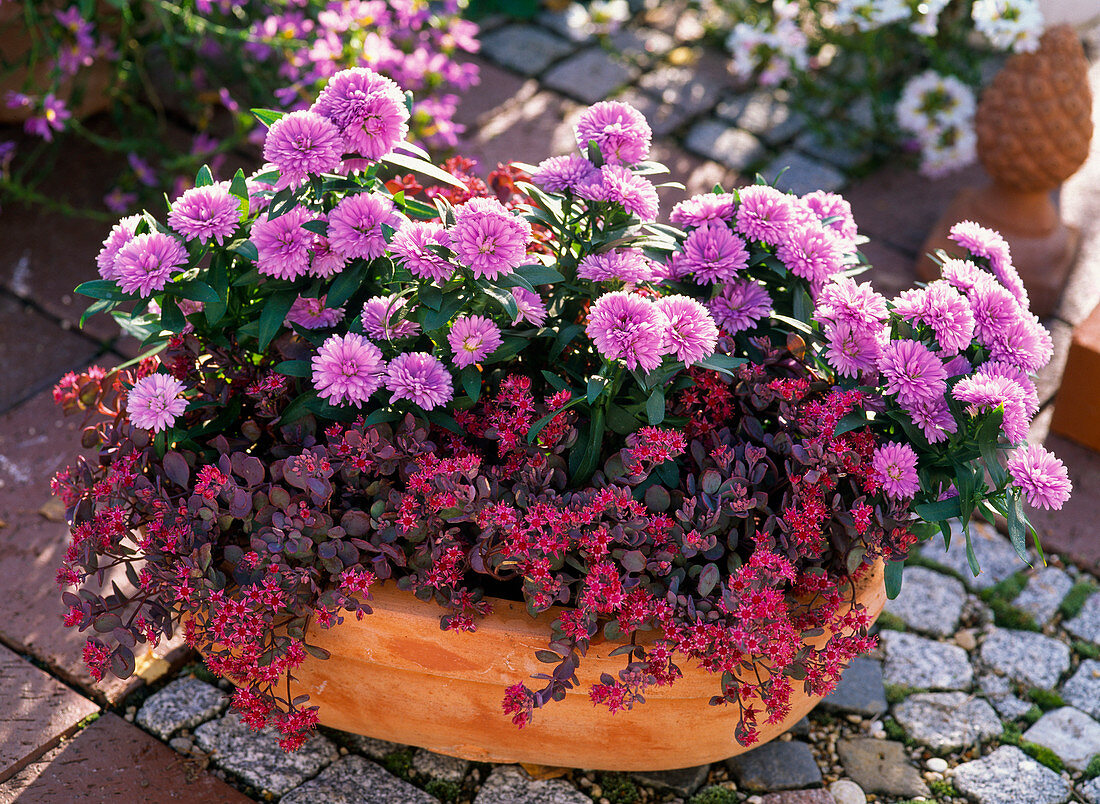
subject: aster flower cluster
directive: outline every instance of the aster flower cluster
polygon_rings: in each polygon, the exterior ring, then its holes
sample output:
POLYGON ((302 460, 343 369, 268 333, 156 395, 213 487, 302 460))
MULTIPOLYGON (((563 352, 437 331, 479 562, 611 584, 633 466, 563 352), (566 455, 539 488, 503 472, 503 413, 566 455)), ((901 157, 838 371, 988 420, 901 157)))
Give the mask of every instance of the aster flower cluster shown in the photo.
POLYGON ((763 184, 695 196, 672 207, 669 225, 658 223, 660 165, 648 160, 652 132, 642 115, 622 102, 599 102, 578 116, 575 152, 532 165, 500 165, 482 181, 466 158, 436 166, 405 140, 409 112, 400 89, 379 73, 359 67, 335 74, 306 111, 256 113, 267 126, 266 167, 219 183, 206 167, 160 221, 150 213, 124 218, 109 232, 96 262, 101 276, 78 289, 142 340, 147 356, 135 367, 66 376, 54 394, 66 411, 85 414, 88 457, 58 474, 54 486, 72 519, 72 540, 58 572, 69 625, 91 633, 85 657, 94 675, 133 673, 135 649, 179 628, 215 672, 238 685, 233 703, 250 727, 277 726, 287 749, 297 748, 325 714, 291 692, 301 665, 325 657, 305 639, 307 631, 369 616, 373 585, 393 582, 443 606, 443 628, 475 631, 503 584, 535 613, 562 607, 540 657, 555 669, 502 690, 502 713, 522 727, 565 691, 597 634, 624 640, 623 669, 588 689, 592 702, 613 712, 643 704, 647 689, 676 683, 687 661, 715 674, 715 696, 737 712, 736 738, 751 745, 761 724, 785 719, 796 680, 813 696, 828 693, 851 657, 872 647, 869 616, 852 601, 852 585, 886 563, 891 586, 908 549, 940 522, 975 511, 1004 513, 1020 546, 1023 502, 1057 508, 1070 492, 1063 466, 1045 450, 1018 446, 1038 405, 1028 376, 1050 358, 1050 339, 1034 319, 1003 239, 969 223, 952 231, 964 254, 944 260, 943 280, 888 301, 857 280, 859 234, 846 200, 827 192, 792 195, 763 184), (125 565, 134 592, 102 594, 97 569, 125 565), (134 616, 117 628, 117 612, 128 605, 134 616))
POLYGON ((726 46, 731 55, 731 71, 743 80, 790 89, 792 103, 819 135, 844 146, 887 156, 888 148, 919 152, 921 172, 936 177, 974 162, 976 137, 973 124, 975 97, 982 85, 982 64, 1002 53, 1035 51, 1044 25, 1038 0, 967 0, 958 4, 942 0, 839 0, 835 4, 798 0, 768 0, 762 3, 726 0, 718 4, 727 22, 713 22, 717 30, 728 29, 726 46), (974 39, 983 40, 986 48, 975 48, 974 39))
MULTIPOLYGON (((460 56, 478 51, 477 25, 460 17, 461 1, 395 0, 389 3, 306 0, 289 4, 270 0, 172 0, 153 7, 112 5, 95 7, 63 0, 22 0, 11 14, 12 25, 28 21, 30 45, 23 52, 7 54, 6 69, 18 87, 0 100, 22 118, 27 132, 50 143, 61 134, 83 136, 83 128, 72 125, 73 115, 86 115, 99 97, 110 94, 119 129, 126 137, 95 139, 95 144, 126 157, 128 168, 103 202, 116 213, 133 208, 140 195, 157 199, 165 190, 176 196, 203 162, 220 163, 226 153, 257 136, 254 120, 241 110, 276 102, 281 111, 305 113, 320 87, 342 69, 365 66, 421 94, 404 121, 418 140, 431 146, 454 147, 463 128, 454 118, 459 93, 478 83, 478 67, 460 56), (166 98, 175 98, 173 112, 188 117, 196 131, 189 153, 181 155, 168 146, 161 109, 166 98), (177 85, 153 86, 131 64, 147 62, 149 52, 170 60, 177 85), (215 140, 208 132, 215 116, 232 123, 232 131, 215 140)), ((295 114, 280 123, 282 151, 313 137, 319 152, 335 149, 342 141, 295 114)), ((13 173, 32 190, 39 157, 29 152, 15 154, 13 173)), ((298 180, 292 171, 282 177, 287 183, 298 180)))

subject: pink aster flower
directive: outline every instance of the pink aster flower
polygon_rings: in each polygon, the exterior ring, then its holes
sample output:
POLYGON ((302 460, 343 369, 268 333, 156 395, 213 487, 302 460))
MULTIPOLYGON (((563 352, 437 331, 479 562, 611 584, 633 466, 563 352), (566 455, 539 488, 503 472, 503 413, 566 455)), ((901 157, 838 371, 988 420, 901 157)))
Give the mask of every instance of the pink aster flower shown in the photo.
POLYGON ((382 384, 382 376, 386 369, 380 349, 362 336, 354 333, 329 336, 312 360, 312 382, 320 397, 335 405, 350 404, 360 408, 382 384))
POLYGON ((731 334, 755 328, 758 322, 772 313, 773 305, 772 300, 765 288, 756 282, 750 280, 728 283, 722 288, 721 293, 710 302, 709 308, 718 325, 727 333, 731 334))
POLYGON ((240 214, 240 200, 231 195, 224 183, 207 186, 190 188, 173 202, 167 219, 169 226, 187 239, 196 239, 203 243, 213 240, 220 245, 237 230, 240 214))
POLYGON ((429 279, 437 284, 444 284, 454 275, 454 267, 446 258, 435 251, 433 247, 449 247, 449 240, 446 231, 441 223, 434 221, 414 221, 403 224, 395 234, 390 244, 391 253, 402 260, 406 268, 416 277, 429 279))
POLYGON ((540 296, 523 287, 515 287, 510 290, 516 303, 518 312, 517 317, 513 322, 513 326, 526 321, 537 327, 542 327, 548 316, 548 312, 540 296))
POLYGON ((419 324, 404 318, 409 311, 404 309, 408 302, 407 298, 395 295, 373 297, 365 303, 361 316, 363 328, 372 339, 379 340, 395 340, 413 336, 419 332, 419 324))
POLYGON ((279 169, 280 177, 276 185, 277 189, 300 186, 309 176, 335 171, 340 167, 344 146, 343 138, 335 125, 327 118, 310 111, 292 111, 273 123, 267 133, 263 149, 263 158, 279 169))
POLYGON ((815 285, 822 285, 843 269, 844 255, 841 241, 839 237, 815 223, 809 225, 787 229, 781 238, 777 251, 777 256, 791 272, 815 285))
POLYGON ((944 367, 948 379, 955 377, 967 375, 973 371, 973 366, 965 355, 958 355, 950 360, 945 362, 944 367))
POLYGON ((266 214, 256 220, 252 228, 251 239, 258 252, 257 268, 260 274, 288 280, 295 279, 306 274, 310 266, 310 251, 317 236, 312 232, 301 227, 306 223, 316 219, 312 212, 302 207, 295 207, 271 221, 266 214))
POLYGON ((461 368, 480 362, 493 353, 503 343, 499 328, 490 320, 482 316, 473 315, 460 317, 456 319, 447 337, 454 354, 453 361, 456 367, 461 368))
POLYGON ((119 250, 135 237, 136 228, 141 219, 140 215, 134 215, 122 219, 116 224, 112 228, 96 258, 97 266, 101 277, 105 279, 116 279, 115 263, 119 250))
POLYGON ((528 243, 531 237, 531 227, 527 221, 511 213, 495 198, 474 197, 456 209, 456 221, 449 233, 451 246, 461 263, 469 267, 477 278, 495 279, 511 273, 515 268, 524 263, 528 243))
POLYGON ((396 211, 392 200, 380 194, 359 193, 344 197, 329 214, 328 239, 332 249, 348 259, 360 258, 373 259, 382 255, 387 247, 382 228, 383 224, 396 228, 403 221, 396 211))
POLYGON ((341 130, 349 150, 365 158, 375 160, 390 152, 396 143, 404 139, 408 130, 409 111, 406 107, 403 93, 393 81, 367 68, 353 68, 336 73, 321 92, 311 110, 329 119, 341 130))
POLYGON ((586 331, 603 357, 609 360, 622 360, 631 371, 640 365, 647 373, 661 364, 667 321, 655 304, 642 296, 621 291, 603 294, 590 309, 586 331))
POLYGON ((955 355, 969 347, 974 337, 975 323, 971 307, 967 299, 948 282, 940 280, 920 289, 904 291, 894 302, 894 312, 911 323, 921 322, 931 328, 944 356, 955 355))
MULTIPOLYGON (((980 375, 1004 377, 1014 381, 1021 389, 1027 416, 1032 417, 1039 411, 1039 402, 1037 389, 1034 383, 1025 371, 1014 365, 993 360, 989 360, 978 367, 977 371, 980 375)), ((969 367, 965 373, 970 373, 969 367)))
POLYGON ((919 401, 927 400, 943 395, 946 390, 946 373, 941 360, 923 344, 913 340, 894 340, 885 345, 877 364, 887 383, 885 393, 898 395, 899 402, 905 407, 919 401))
POLYGON ((1052 510, 1060 510, 1072 493, 1072 485, 1066 468, 1061 460, 1039 445, 1029 445, 1017 449, 1007 463, 1007 468, 1018 486, 1023 492, 1030 506, 1052 510))
POLYGON ((619 281, 629 283, 637 283, 651 281, 654 277, 654 269, 649 259, 637 249, 613 249, 608 251, 589 255, 582 259, 577 269, 577 276, 592 281, 619 281))
POLYGON ((153 232, 135 236, 120 249, 114 263, 115 278, 124 293, 137 293, 144 298, 164 288, 173 273, 177 272, 187 264, 188 256, 186 249, 177 239, 161 232, 153 232))
POLYGON ((828 347, 826 356, 831 366, 842 376, 855 377, 861 373, 874 370, 882 349, 881 343, 873 330, 866 326, 854 325, 844 321, 834 324, 830 323, 825 326, 825 334, 828 347))
POLYGON ((343 320, 345 312, 344 307, 330 308, 325 307, 326 297, 315 298, 311 297, 299 296, 292 305, 285 319, 286 325, 295 324, 305 329, 315 329, 331 327, 343 320))
POLYGON ((735 196, 731 193, 709 193, 697 195, 676 204, 670 215, 670 221, 675 225, 683 227, 693 226, 700 226, 709 221, 720 221, 727 222, 732 221, 736 204, 735 196))
POLYGON ((858 284, 850 277, 842 276, 833 280, 822 289, 816 301, 814 317, 818 322, 846 323, 856 328, 884 323, 889 315, 885 297, 875 291, 869 282, 858 284))
POLYGON ((655 221, 659 211, 659 201, 656 188, 646 177, 636 175, 626 168, 618 165, 605 165, 601 168, 599 180, 578 187, 577 192, 582 198, 619 204, 629 213, 634 215, 644 222, 655 221))
POLYGON ((952 258, 947 258, 941 266, 941 275, 943 279, 957 289, 968 295, 977 284, 988 279, 987 275, 971 261, 952 258))
POLYGON ((749 239, 758 240, 771 245, 777 245, 784 239, 784 235, 789 226, 795 221, 796 213, 792 201, 792 197, 772 187, 764 185, 752 185, 738 190, 740 200, 736 213, 736 230, 749 239))
POLYGON ((575 128, 577 143, 583 152, 588 146, 589 141, 595 141, 604 160, 611 164, 635 164, 644 160, 649 153, 652 132, 644 116, 629 104, 617 101, 602 101, 591 106, 582 113, 575 128))
POLYGON ((854 249, 858 231, 849 202, 838 194, 817 190, 802 196, 801 201, 813 211, 822 224, 834 230, 842 237, 843 241, 854 249))
POLYGON ((948 237, 965 248, 974 256, 986 258, 993 274, 1023 308, 1028 309, 1029 303, 1027 291, 1012 263, 1009 245, 999 233, 981 226, 971 221, 961 221, 951 228, 948 237))
POLYGON ((310 251, 309 267, 308 271, 309 275, 324 278, 330 278, 342 272, 347 264, 344 256, 333 249, 328 237, 317 235, 313 241, 310 251))
POLYGON ((392 393, 392 401, 407 399, 425 411, 430 410, 449 401, 453 395, 453 380, 446 368, 436 357, 428 353, 418 352, 401 354, 390 362, 386 375, 386 386, 392 393))
POLYGON ((185 410, 188 403, 181 395, 186 388, 183 383, 167 374, 155 373, 139 379, 128 393, 126 403, 127 413, 131 422, 134 426, 159 432, 174 425, 175 421, 185 410))
POLYGON ((991 359, 1012 365, 1032 374, 1037 372, 1047 365, 1053 355, 1053 342, 1049 333, 1036 316, 1021 311, 1021 315, 994 335, 989 345, 991 359))
POLYGON ((714 353, 718 336, 718 329, 711 315, 703 305, 694 299, 681 295, 675 295, 658 298, 654 304, 667 320, 667 326, 664 332, 663 352, 672 354, 686 366, 690 366, 714 353))
POLYGON ((975 333, 979 343, 987 347, 992 346, 998 335, 1006 331, 1025 314, 1011 293, 987 274, 981 274, 973 288, 966 294, 972 309, 975 325, 975 333))
POLYGON ((579 154, 571 154, 567 156, 554 156, 540 162, 532 174, 532 182, 550 192, 558 192, 574 189, 597 178, 599 171, 593 164, 579 154))
POLYGON ((1027 439, 1029 420, 1024 389, 1012 379, 1002 376, 986 374, 976 374, 969 377, 965 377, 953 387, 952 394, 955 399, 967 405, 968 415, 975 416, 984 411, 991 411, 1003 407, 1002 431, 1009 443, 1019 443, 1027 439))
POLYGON ((692 276, 697 284, 703 284, 733 281, 748 265, 749 253, 742 239, 732 232, 724 222, 704 222, 690 233, 683 244, 682 250, 671 257, 673 275, 679 277, 692 276))
POLYGON ((950 434, 957 432, 957 424, 946 401, 942 397, 926 400, 918 400, 906 409, 914 424, 920 428, 930 443, 936 443, 946 440, 950 434))
POLYGON ((888 442, 875 449, 872 459, 872 467, 887 496, 896 500, 910 499, 919 489, 919 480, 916 469, 917 465, 917 457, 912 447, 905 443, 888 442))

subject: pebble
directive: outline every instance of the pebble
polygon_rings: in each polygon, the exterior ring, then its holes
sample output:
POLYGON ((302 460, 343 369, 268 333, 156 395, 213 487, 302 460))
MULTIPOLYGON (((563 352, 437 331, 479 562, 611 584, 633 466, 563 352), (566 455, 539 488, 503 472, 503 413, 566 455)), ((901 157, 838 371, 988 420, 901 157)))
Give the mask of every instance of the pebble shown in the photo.
POLYGON ((829 785, 828 789, 837 804, 866 804, 867 798, 862 788, 854 782, 849 780, 838 780, 829 785))
POLYGON ((1024 739, 1052 749, 1072 770, 1082 771, 1086 768, 1091 758, 1100 753, 1100 724, 1078 709, 1067 706, 1046 713, 1024 733, 1024 739))
POLYGON ((1068 799, 1072 791, 1070 784, 1059 775, 1036 761, 1014 746, 1002 746, 986 757, 959 765, 955 770, 952 781, 956 788, 979 804, 1060 804, 1068 799))
POLYGON ((1100 804, 1100 777, 1096 777, 1081 786, 1080 792, 1085 801, 1089 804, 1100 804))
POLYGON ((847 774, 866 792, 905 797, 926 795, 929 791, 917 770, 910 765, 904 746, 898 742, 865 738, 843 739, 837 745, 839 757, 847 774))
POLYGON ((942 774, 947 770, 949 766, 946 760, 940 757, 932 757, 926 761, 925 765, 930 771, 942 774))
POLYGON ((186 755, 190 753, 193 748, 193 739, 186 737, 176 737, 169 740, 169 745, 179 753, 186 755))
POLYGON ((976 638, 973 630, 965 629, 955 633, 954 640, 957 645, 967 651, 973 651, 977 646, 976 638))
POLYGON ((415 771, 428 777, 456 783, 460 783, 464 778, 471 763, 467 760, 439 754, 422 749, 418 749, 414 754, 412 760, 412 766, 415 771))
POLYGON ((924 567, 907 567, 904 571, 901 592, 897 598, 886 602, 885 611, 900 618, 909 628, 944 637, 951 635, 957 628, 966 598, 966 592, 962 583, 954 578, 924 567))
POLYGON ((1066 644, 1045 635, 1028 631, 994 628, 982 644, 979 656, 988 666, 1012 679, 1028 685, 1048 690, 1054 688, 1062 674, 1070 668, 1070 649, 1066 644))
POLYGON ((993 708, 985 701, 960 692, 922 693, 910 696, 893 709, 896 719, 913 739, 937 752, 950 751, 985 741, 1002 733, 1003 727, 993 708))
POLYGON ((886 648, 886 661, 884 667, 884 678, 887 683, 915 688, 953 690, 968 690, 972 685, 973 673, 966 651, 957 646, 938 642, 912 634, 894 631, 885 631, 881 636, 886 648))
POLYGON ((990 673, 979 676, 979 685, 983 692, 1003 719, 1016 720, 1029 711, 1032 705, 1029 701, 1024 701, 1014 694, 1012 685, 1007 678, 990 673))

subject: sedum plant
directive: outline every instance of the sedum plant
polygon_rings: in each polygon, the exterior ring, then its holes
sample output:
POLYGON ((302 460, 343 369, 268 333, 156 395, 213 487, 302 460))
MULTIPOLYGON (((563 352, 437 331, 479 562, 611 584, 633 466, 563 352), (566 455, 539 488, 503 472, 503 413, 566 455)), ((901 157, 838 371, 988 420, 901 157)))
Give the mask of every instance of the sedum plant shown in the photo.
POLYGON ((440 170, 404 140, 409 110, 398 86, 368 69, 335 74, 307 112, 256 111, 267 129, 262 170, 218 183, 207 169, 161 218, 148 213, 124 219, 110 232, 97 262, 102 277, 79 288, 145 344, 145 355, 125 366, 66 376, 55 393, 66 410, 85 414, 84 455, 54 480, 71 516, 73 538, 58 574, 71 625, 89 633, 85 657, 94 675, 132 673, 136 648, 181 628, 214 672, 238 684, 233 703, 252 727, 274 724, 295 749, 320 715, 289 687, 297 666, 325 653, 310 643, 311 630, 371 616, 371 588, 387 582, 440 606, 442 628, 472 632, 501 596, 524 601, 531 615, 561 606, 538 657, 547 671, 501 690, 503 713, 521 727, 578 683, 576 672, 596 635, 621 641, 622 670, 588 689, 593 702, 613 712, 643 704, 648 689, 675 683, 688 665, 715 673, 714 703, 736 706, 736 739, 752 744, 762 723, 784 720, 794 688, 825 695, 851 657, 874 646, 868 612, 853 599, 854 584, 884 562, 893 594, 907 550, 953 516, 1005 511, 1022 556, 1026 521, 1019 500, 1057 508, 1070 492, 1063 466, 1040 448, 1017 447, 1035 406, 1028 373, 1049 358, 1049 335, 1032 319, 1002 240, 970 225, 955 232, 970 258, 945 260, 945 280, 889 301, 855 280, 860 239, 846 201, 830 193, 791 196, 763 184, 693 197, 658 224, 661 165, 648 160, 651 131, 641 114, 622 102, 599 102, 580 115, 576 152, 531 165, 500 166, 483 183, 460 158, 440 170))

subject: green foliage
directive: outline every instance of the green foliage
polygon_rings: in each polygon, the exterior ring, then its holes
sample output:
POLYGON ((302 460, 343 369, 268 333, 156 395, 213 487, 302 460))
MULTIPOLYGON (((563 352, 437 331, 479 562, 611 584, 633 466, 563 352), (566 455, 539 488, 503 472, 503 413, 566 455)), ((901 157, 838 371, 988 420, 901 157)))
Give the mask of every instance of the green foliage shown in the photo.
POLYGON ((1081 657, 1089 659, 1100 659, 1100 645, 1084 640, 1075 640, 1072 645, 1073 650, 1081 657))
POLYGON ((1020 595, 1027 583, 1027 576, 1022 572, 1017 572, 990 587, 979 591, 979 597, 988 603, 995 599, 999 599, 1009 603, 1020 595))
POLYGON ((949 780, 942 779, 931 779, 927 781, 928 786, 934 797, 934 801, 941 801, 948 799, 960 797, 960 793, 949 780))
POLYGON ((740 797, 736 792, 728 788, 717 785, 713 785, 702 790, 696 794, 689 800, 689 804, 738 804, 740 797))
POLYGON ((1044 711, 1048 711, 1062 707, 1066 705, 1065 701, 1060 694, 1054 691, 1034 687, 1028 690, 1028 698, 1044 711))
POLYGON ((1043 711, 1038 705, 1032 705, 1022 717, 1023 720, 1030 725, 1034 724, 1036 722, 1042 717, 1043 711))
POLYGON ((635 783, 627 776, 620 774, 603 774, 598 777, 598 782, 602 790, 602 797, 607 799, 613 804, 635 804, 641 800, 641 795, 635 783))
POLYGON ((435 797, 446 804, 454 804, 458 801, 462 794, 462 786, 452 781, 437 779, 432 779, 425 784, 424 788, 426 792, 435 797))
POLYGON ((1087 599, 1096 589, 1096 584, 1090 577, 1079 581, 1073 586, 1060 605, 1059 610, 1064 619, 1068 620, 1078 616, 1087 599))
POLYGON ((876 624, 880 630, 905 631, 909 629, 901 618, 889 612, 883 611, 876 620, 876 624))
POLYGON ((892 717, 888 717, 883 720, 883 728, 889 739, 897 741, 905 741, 907 737, 906 733, 902 726, 892 717))
POLYGON ((385 768, 391 773, 404 780, 409 781, 412 775, 412 766, 413 750, 410 748, 405 748, 387 755, 383 758, 382 763, 385 768))
POLYGON ((1057 773, 1061 773, 1065 768, 1064 763, 1058 755, 1048 747, 1025 740, 1021 742, 1019 747, 1026 753, 1034 759, 1057 773))
POLYGON ((1015 746, 1019 746, 1022 740, 1022 732, 1019 726, 1013 723, 1005 723, 1003 731, 1000 740, 1001 744, 1015 746))
POLYGON ((995 625, 1004 628, 1037 632, 1041 630, 1039 626, 1031 615, 1018 609, 1002 599, 993 597, 988 604, 994 616, 995 625))
POLYGON ((1090 760, 1084 771, 1084 779, 1089 780, 1100 776, 1100 754, 1095 754, 1090 760))
POLYGON ((914 688, 903 685, 886 683, 884 686, 886 698, 889 704, 893 705, 902 701, 910 695, 916 693, 927 692, 927 688, 914 688))

